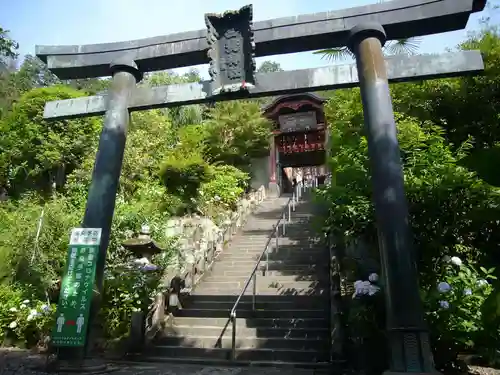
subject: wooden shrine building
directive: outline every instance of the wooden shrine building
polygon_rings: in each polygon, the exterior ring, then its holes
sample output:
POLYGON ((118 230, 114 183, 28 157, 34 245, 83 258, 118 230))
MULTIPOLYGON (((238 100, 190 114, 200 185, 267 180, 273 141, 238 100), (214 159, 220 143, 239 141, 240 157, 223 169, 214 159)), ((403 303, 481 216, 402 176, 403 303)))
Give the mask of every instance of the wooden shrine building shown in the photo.
POLYGON ((290 192, 293 178, 299 176, 304 180, 326 175, 326 140, 327 128, 323 105, 326 100, 312 93, 302 93, 277 97, 273 102, 263 108, 263 115, 273 123, 273 135, 270 146, 269 169, 270 190, 276 189, 279 193, 290 192))

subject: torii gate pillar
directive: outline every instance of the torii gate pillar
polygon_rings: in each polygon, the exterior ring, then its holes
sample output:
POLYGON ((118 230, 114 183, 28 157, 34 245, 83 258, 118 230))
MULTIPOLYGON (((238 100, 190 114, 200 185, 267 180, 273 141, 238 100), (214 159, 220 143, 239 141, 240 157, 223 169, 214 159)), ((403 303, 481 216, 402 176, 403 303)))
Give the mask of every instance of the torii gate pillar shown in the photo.
POLYGON ((422 304, 419 294, 418 277, 414 253, 413 243, 408 220, 408 208, 405 195, 403 174, 396 128, 382 47, 386 40, 386 35, 383 27, 375 23, 365 23, 354 27, 350 33, 350 49, 355 54, 360 85, 365 125, 367 136, 373 188, 373 196, 378 233, 380 254, 386 303, 386 320, 390 354, 390 366, 387 373, 435 373, 433 357, 429 342, 429 334, 424 319, 422 304))

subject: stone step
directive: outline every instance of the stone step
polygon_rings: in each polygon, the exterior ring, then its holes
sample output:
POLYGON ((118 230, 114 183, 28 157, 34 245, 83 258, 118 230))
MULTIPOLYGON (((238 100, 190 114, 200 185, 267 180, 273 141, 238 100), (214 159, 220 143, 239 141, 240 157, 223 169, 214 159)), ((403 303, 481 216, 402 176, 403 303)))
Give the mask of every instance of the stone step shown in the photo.
MULTIPOLYGON (((250 336, 244 336, 237 331, 236 343, 236 348, 253 349, 269 349, 280 350, 284 349, 301 350, 328 351, 328 340, 319 340, 315 338, 273 338, 250 336)), ((165 346, 170 347, 181 346, 187 346, 199 348, 226 348, 230 349, 232 346, 232 341, 231 334, 227 334, 222 337, 218 335, 210 336, 202 336, 197 334, 193 336, 175 336, 163 337, 155 341, 156 346, 165 346)))
MULTIPOLYGON (((304 270, 293 270, 289 271, 285 270, 270 270, 266 272, 264 270, 260 270, 257 272, 258 276, 290 277, 299 278, 304 278, 304 280, 314 279, 320 274, 317 270, 313 269, 308 269, 304 270)), ((239 278, 243 277, 247 278, 252 270, 244 269, 245 270, 240 269, 234 270, 233 268, 229 268, 222 272, 212 273, 213 275, 217 275, 221 277, 235 278, 239 278)))
MULTIPOLYGON (((237 317, 243 319, 254 319, 277 318, 302 319, 317 318, 321 318, 325 316, 325 309, 307 310, 257 310, 253 311, 251 310, 237 309, 237 317)), ((220 318, 229 317, 231 309, 205 309, 183 308, 175 313, 175 317, 182 317, 205 318, 209 319, 214 318, 220 318)))
MULTIPOLYGON (((278 267, 284 267, 290 269, 299 269, 316 268, 320 268, 323 270, 328 270, 329 264, 324 261, 316 260, 318 261, 307 263, 308 262, 295 261, 291 260, 290 262, 281 260, 270 260, 266 262, 264 258, 260 263, 261 266, 265 266, 268 262, 269 264, 268 268, 276 269, 278 267)), ((226 261, 221 260, 217 262, 217 265, 228 267, 237 268, 246 268, 250 267, 250 270, 256 264, 256 260, 248 259, 250 260, 226 261)))
MULTIPOLYGON (((269 349, 236 348, 236 360, 245 362, 256 361, 291 362, 328 362, 329 358, 329 354, 328 350, 320 352, 316 350, 269 349)), ((148 355, 154 357, 195 358, 204 358, 229 360, 231 357, 231 349, 223 348, 201 348, 186 346, 167 346, 163 345, 151 347, 148 351, 148 355)))
MULTIPOLYGON (((278 275, 268 274, 261 272, 256 272, 257 283, 264 283, 264 281, 258 281, 261 280, 266 280, 277 283, 286 284, 293 282, 315 282, 324 283, 325 287, 329 281, 329 274, 305 275, 278 275)), ((225 282, 238 283, 243 286, 247 281, 249 277, 249 273, 242 273, 241 275, 235 276, 228 276, 224 274, 211 274, 205 277, 203 280, 204 283, 216 282, 225 282)))
MULTIPOLYGON (((267 261, 270 264, 278 262, 279 263, 290 264, 305 264, 309 265, 324 264, 328 264, 329 258, 323 254, 321 256, 317 256, 305 254, 287 255, 270 254, 269 256, 264 255, 261 259, 261 263, 265 265, 267 261)), ((255 265, 259 258, 260 254, 258 256, 252 257, 245 256, 225 257, 220 257, 219 263, 222 264, 234 266, 238 266, 255 265)))
MULTIPOLYGON (((269 264, 263 263, 259 264, 258 269, 259 272, 270 271, 280 271, 287 275, 302 275, 319 274, 321 275, 328 274, 329 270, 329 264, 326 262, 318 264, 290 263, 282 262, 269 262, 269 264)), ((245 273, 248 277, 253 270, 256 262, 243 264, 237 264, 221 262, 217 262, 212 269, 211 275, 227 275, 227 271, 245 273)))
MULTIPOLYGON (((305 319, 299 318, 246 318, 248 319, 240 318, 236 319, 237 330, 244 328, 254 328, 259 330, 263 329, 276 328, 313 329, 320 328, 329 328, 329 318, 325 315, 321 317, 305 319)), ((182 326, 205 327, 209 324, 210 326, 225 327, 230 325, 229 315, 225 317, 215 317, 210 319, 190 317, 183 317, 177 316, 173 317, 171 324, 173 326, 182 326)))
MULTIPOLYGON (((297 246, 299 245, 305 248, 313 247, 319 247, 322 245, 321 242, 311 241, 310 236, 306 235, 282 236, 280 235, 278 243, 279 245, 283 244, 283 246, 297 246)), ((237 240, 233 241, 231 248, 235 247, 245 249, 249 251, 255 251, 259 249, 263 249, 269 239, 269 235, 264 236, 266 237, 261 237, 253 239, 243 236, 237 240)), ((269 244, 274 247, 275 243, 275 237, 274 235, 269 244)))
MULTIPOLYGON (((258 295, 268 296, 273 295, 310 295, 314 296, 325 295, 329 295, 329 291, 328 288, 311 289, 284 288, 280 289, 276 289, 262 290, 258 291, 258 295)), ((242 292, 240 288, 236 289, 224 289, 214 288, 210 289, 206 288, 202 288, 201 283, 199 287, 196 288, 195 295, 238 295, 242 292)), ((244 295, 252 295, 253 293, 251 288, 245 291, 244 295)))
MULTIPOLYGON (((301 302, 291 301, 261 301, 263 296, 260 296, 256 298, 255 309, 260 310, 281 310, 288 309, 292 310, 295 309, 313 309, 311 310, 322 309, 326 312, 329 307, 329 299, 321 297, 320 299, 301 302)), ((187 301, 183 304, 183 308, 188 309, 212 309, 231 310, 234 305, 236 297, 231 301, 217 301, 216 298, 211 298, 211 300, 199 301, 195 299, 191 301, 187 301)), ((240 301, 238 305, 238 310, 253 310, 253 303, 250 301, 240 301)), ((196 296, 199 297, 218 297, 216 296, 196 296)))
MULTIPOLYGON (((310 309, 314 310, 321 309, 328 311, 330 304, 329 296, 312 296, 276 295, 266 296, 258 295, 255 299, 255 308, 260 310, 264 309, 277 310, 282 310, 286 309, 293 310, 310 309)), ((222 295, 191 295, 183 298, 183 308, 215 309, 228 310, 232 309, 238 296, 222 295)), ((238 305, 239 310, 253 310, 253 296, 248 295, 241 298, 238 305)))
MULTIPOLYGON (((330 333, 328 328, 255 328, 251 328, 238 326, 236 332, 238 337, 245 337, 276 338, 299 339, 330 340, 330 333)), ((209 337, 218 337, 222 334, 231 336, 232 330, 232 324, 225 327, 209 326, 184 326, 176 325, 165 328, 160 335, 162 337, 188 337, 192 336, 209 337)))
POLYGON ((313 259, 317 258, 324 259, 328 259, 329 255, 329 251, 322 249, 295 249, 289 250, 281 247, 279 251, 272 250, 267 252, 267 254, 262 251, 251 253, 244 251, 240 251, 234 250, 229 252, 225 252, 220 255, 219 259, 222 261, 233 261, 249 259, 255 261, 263 254, 264 259, 266 255, 271 259, 280 259, 299 258, 303 257, 305 259, 309 258, 313 259))
MULTIPOLYGON (((291 275, 277 276, 269 275, 265 272, 257 271, 255 275, 257 282, 257 287, 263 287, 281 285, 288 285, 295 282, 306 283, 310 283, 309 285, 316 283, 322 286, 327 287, 329 284, 329 275, 324 274, 302 275, 291 275)), ((213 273, 203 279, 204 285, 215 283, 219 283, 227 285, 238 285, 242 288, 248 280, 249 273, 243 273, 239 276, 227 276, 224 274, 213 273)), ((250 286, 253 286, 253 280, 250 280, 250 286)))
MULTIPOLYGON (((261 276, 257 275, 255 280, 257 293, 263 290, 279 289, 286 288, 286 289, 293 288, 304 289, 309 288, 314 289, 321 285, 318 281, 302 281, 290 279, 278 279, 273 277, 261 276)), ((221 289, 225 290, 236 289, 242 289, 247 281, 247 279, 231 280, 221 280, 216 275, 211 278, 206 279, 196 287, 195 291, 206 289, 221 289)), ((253 281, 251 281, 248 287, 253 288, 253 281)), ((324 287, 327 287, 326 283, 322 283, 324 287)))

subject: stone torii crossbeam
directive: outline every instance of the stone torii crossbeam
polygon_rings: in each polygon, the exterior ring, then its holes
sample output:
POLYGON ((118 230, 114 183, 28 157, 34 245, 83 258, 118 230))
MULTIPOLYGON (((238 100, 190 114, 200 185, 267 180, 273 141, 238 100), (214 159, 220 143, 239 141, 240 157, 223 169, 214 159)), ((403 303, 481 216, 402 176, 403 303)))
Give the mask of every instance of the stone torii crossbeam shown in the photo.
POLYGON ((130 111, 306 91, 360 86, 371 167, 374 201, 386 301, 387 331, 391 356, 389 372, 435 373, 429 338, 419 294, 412 237, 410 231, 399 147, 388 82, 408 81, 476 73, 484 68, 479 51, 459 52, 433 56, 395 57, 384 59, 382 48, 386 40, 426 35, 465 28, 470 14, 483 10, 487 0, 395 0, 389 2, 342 10, 258 22, 253 25, 251 5, 222 15, 210 14, 204 16, 208 29, 134 41, 80 46, 37 46, 37 54, 58 77, 66 79, 112 76, 111 87, 105 95, 51 102, 46 104, 44 117, 48 119, 105 115, 82 227, 102 228, 99 262, 97 268, 97 286, 102 288, 104 266, 124 150, 130 111), (347 45, 356 57, 356 67, 351 65, 254 75, 254 57, 321 49, 347 45), (136 87, 145 72, 195 65, 210 62, 211 80, 199 83, 148 88, 136 87))

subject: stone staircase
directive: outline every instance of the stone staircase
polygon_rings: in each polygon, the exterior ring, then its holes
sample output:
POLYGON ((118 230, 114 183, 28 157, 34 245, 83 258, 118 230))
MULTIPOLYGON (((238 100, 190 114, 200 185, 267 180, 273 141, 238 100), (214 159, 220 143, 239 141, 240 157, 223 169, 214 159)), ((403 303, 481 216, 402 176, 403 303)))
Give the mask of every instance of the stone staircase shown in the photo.
MULTIPOLYGON (((236 330, 236 355, 233 364, 272 365, 287 365, 318 368, 327 367, 329 360, 330 337, 329 306, 329 259, 328 250, 312 237, 311 220, 311 203, 304 201, 297 204, 296 211, 292 213, 292 221, 286 227, 285 236, 280 237, 277 251, 274 238, 269 249, 268 265, 264 256, 257 272, 255 310, 252 309, 252 283, 247 289, 237 309, 236 330)), ((231 358, 232 336, 232 324, 229 318, 231 310, 263 250, 275 224, 281 216, 289 196, 265 200, 248 220, 241 232, 234 237, 230 245, 217 260, 210 274, 206 275, 190 296, 183 299, 183 306, 148 351, 148 359, 172 362, 203 363, 229 363, 231 358)))

